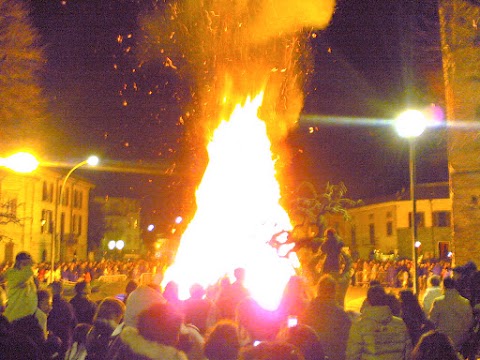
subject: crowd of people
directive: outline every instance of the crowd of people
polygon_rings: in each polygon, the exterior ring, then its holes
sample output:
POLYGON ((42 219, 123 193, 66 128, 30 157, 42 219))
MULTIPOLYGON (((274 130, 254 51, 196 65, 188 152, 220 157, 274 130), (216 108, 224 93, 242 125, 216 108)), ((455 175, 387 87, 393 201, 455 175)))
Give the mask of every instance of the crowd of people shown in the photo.
POLYGON ((252 298, 244 285, 245 269, 234 269, 234 279, 221 278, 216 285, 206 289, 199 284, 192 285, 189 299, 179 300, 178 285, 172 281, 162 287, 156 283, 139 283, 138 277, 140 273, 153 272, 157 264, 146 262, 113 263, 79 263, 59 268, 62 278, 64 268, 76 277, 66 281, 75 282, 73 298, 65 298, 63 281, 56 277, 53 282, 33 264, 30 254, 22 252, 17 254, 15 264, 2 272, 0 291, 0 354, 2 359, 122 360, 133 359, 224 360, 326 360, 397 359, 430 360, 475 359, 477 348, 477 321, 476 266, 472 262, 450 270, 449 264, 433 263, 426 265, 426 287, 420 298, 402 280, 401 271, 408 271, 408 262, 377 263, 369 261, 357 261, 357 270, 352 276, 352 285, 368 286, 366 298, 359 312, 346 311, 337 296, 338 283, 331 271, 325 272, 313 289, 302 276, 291 276, 278 307, 275 311, 264 309, 252 298), (124 296, 108 296, 98 301, 91 300, 90 281, 105 274, 105 270, 110 274, 124 273, 130 280, 126 286, 124 296), (397 269, 392 287, 388 281, 390 268, 397 269), (370 275, 364 279, 365 271, 370 275))

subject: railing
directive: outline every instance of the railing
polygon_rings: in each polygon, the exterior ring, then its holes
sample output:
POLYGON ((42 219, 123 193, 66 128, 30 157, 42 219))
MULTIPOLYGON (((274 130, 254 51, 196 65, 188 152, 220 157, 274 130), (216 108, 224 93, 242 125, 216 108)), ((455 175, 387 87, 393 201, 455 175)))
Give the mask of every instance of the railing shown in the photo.
POLYGON ((115 275, 103 275, 98 278, 97 281, 103 282, 110 283, 125 281, 127 280, 127 275, 123 274, 119 274, 115 275))

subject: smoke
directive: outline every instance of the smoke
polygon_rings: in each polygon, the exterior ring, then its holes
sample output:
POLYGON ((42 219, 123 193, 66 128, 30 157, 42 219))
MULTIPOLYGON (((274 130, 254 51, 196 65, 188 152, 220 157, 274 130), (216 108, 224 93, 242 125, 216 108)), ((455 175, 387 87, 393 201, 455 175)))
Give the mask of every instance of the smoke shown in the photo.
POLYGON ((267 125, 274 152, 280 154, 283 150, 275 148, 297 122, 303 106, 305 81, 314 70, 309 38, 316 35, 315 31, 323 29, 328 26, 335 8, 334 0, 291 1, 287 0, 236 0, 187 0, 173 2, 159 1, 139 18, 142 42, 137 55, 143 64, 154 63, 175 76, 178 84, 176 92, 184 113, 181 123, 187 127, 187 138, 194 142, 204 142, 191 147, 197 149, 207 146, 209 135, 217 126, 222 117, 227 117, 237 103, 241 103, 249 95, 253 96, 264 90, 264 100, 260 115, 267 125))

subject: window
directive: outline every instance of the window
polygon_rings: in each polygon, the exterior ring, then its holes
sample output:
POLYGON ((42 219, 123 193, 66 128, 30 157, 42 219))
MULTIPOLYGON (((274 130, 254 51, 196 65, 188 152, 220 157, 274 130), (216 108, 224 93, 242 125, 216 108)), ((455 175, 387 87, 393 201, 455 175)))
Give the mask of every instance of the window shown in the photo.
POLYGON ((354 225, 353 224, 350 231, 351 237, 351 241, 352 245, 356 244, 356 226, 354 225))
POLYGON ((48 210, 42 210, 41 229, 41 233, 44 234, 52 234, 53 232, 53 225, 52 218, 53 220, 53 215, 52 211, 48 210))
POLYGON ((73 207, 76 208, 81 209, 83 204, 83 194, 82 192, 78 190, 74 190, 73 197, 73 207))
POLYGON ((81 235, 82 233, 82 217, 80 214, 78 217, 77 235, 81 235))
POLYGON ((43 182, 42 191, 42 201, 50 202, 50 204, 53 200, 53 184, 49 184, 45 181, 43 182))
POLYGON ((371 245, 375 245, 375 225, 373 224, 369 224, 369 237, 370 243, 371 245))
POLYGON ((70 202, 70 189, 67 185, 63 190, 63 193, 62 190, 62 186, 59 186, 58 189, 58 201, 57 201, 59 204, 61 199, 62 206, 69 206, 70 202), (59 198, 62 197, 62 199, 59 198))
POLYGON ((47 201, 48 199, 48 185, 46 181, 43 182, 42 193, 42 201, 47 201))
MULTIPOLYGON (((416 215, 416 223, 417 227, 425 227, 425 216, 424 212, 417 212, 416 215)), ((412 227, 412 214, 413 213, 409 212, 409 227, 412 227)))
POLYGON ((65 206, 69 206, 70 200, 69 202, 70 196, 70 192, 68 187, 66 187, 63 193, 62 205, 65 206))
POLYGON ((79 235, 81 235, 82 231, 82 216, 80 215, 73 215, 72 218, 72 223, 71 230, 72 234, 79 235))
POLYGON ((432 213, 433 222, 433 226, 438 227, 450 227, 451 225, 451 215, 450 211, 436 211, 432 213))
POLYGON ((392 236, 393 234, 393 222, 391 221, 387 221, 386 226, 386 235, 388 236, 392 236))
POLYGON ((7 201, 8 202, 4 205, 5 207, 5 213, 8 217, 12 219, 16 219, 17 217, 17 199, 11 199, 7 201))

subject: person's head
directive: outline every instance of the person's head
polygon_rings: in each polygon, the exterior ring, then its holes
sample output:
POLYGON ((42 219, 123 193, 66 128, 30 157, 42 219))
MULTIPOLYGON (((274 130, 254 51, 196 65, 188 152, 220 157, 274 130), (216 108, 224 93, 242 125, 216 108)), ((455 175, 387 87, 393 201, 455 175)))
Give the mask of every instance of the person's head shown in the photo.
POLYGON ((190 287, 189 292, 192 299, 201 299, 205 296, 206 292, 203 286, 197 283, 195 283, 190 287))
POLYGON ((50 291, 46 290, 38 290, 37 293, 38 308, 48 315, 52 309, 52 295, 50 291))
POLYGON ((140 335, 147 340, 170 346, 175 346, 179 339, 180 331, 183 320, 182 316, 175 308, 175 307, 167 303, 168 304, 155 304, 140 313, 138 319, 137 328, 140 335))
POLYGON ((369 288, 367 292, 367 299, 368 303, 372 306, 383 306, 388 305, 388 301, 385 290, 381 285, 376 285, 369 287, 369 288))
POLYGON ((413 350, 411 358, 413 360, 458 360, 458 357, 452 341, 446 334, 431 330, 421 336, 417 344, 413 350))
POLYGON ((27 252, 26 251, 22 251, 17 254, 15 259, 15 263, 14 267, 18 269, 22 269, 27 266, 32 266, 33 262, 31 255, 27 252))
POLYGON ((332 275, 326 274, 321 277, 317 285, 317 297, 324 299, 328 299, 333 300, 336 298, 336 291, 337 285, 335 280, 332 275))
POLYGON ((49 286, 49 287, 51 290, 53 295, 62 295, 64 290, 63 285, 61 281, 53 281, 49 286))
POLYGON ((327 228, 324 232, 324 236, 327 237, 332 237, 336 235, 336 230, 334 228, 331 227, 327 228))
POLYGON ((242 282, 245 280, 246 272, 245 268, 243 268, 239 267, 239 268, 234 269, 234 276, 236 281, 242 282))
POLYGON ((92 292, 88 283, 84 281, 80 281, 76 283, 74 289, 76 294, 85 296, 90 294, 92 292))
POLYGON ((444 289, 454 289, 456 284, 456 282, 453 278, 449 277, 445 277, 443 281, 443 285, 444 289))
POLYGON ((130 280, 127 284, 125 290, 127 296, 132 292, 138 287, 138 283, 134 280, 130 280))
POLYGON ((293 345, 286 342, 276 341, 264 341, 256 345, 248 346, 241 349, 239 359, 242 360, 304 360, 304 356, 298 348, 293 345))
POLYGON ((412 291, 413 290, 408 289, 404 289, 400 291, 399 292, 399 297, 400 301, 404 304, 409 304, 418 302, 416 297, 412 291))
POLYGON ((173 281, 169 281, 165 286, 163 293, 164 298, 168 301, 178 301, 179 295, 179 288, 177 283, 173 281))
POLYGON ((102 319, 108 321, 112 321, 117 324, 121 322, 124 316, 125 312, 125 304, 121 301, 113 297, 107 297, 101 301, 97 309, 94 318, 94 322, 102 319))
POLYGON ((277 340, 284 341, 293 345, 297 347, 301 351, 304 356, 305 360, 315 360, 324 358, 324 351, 321 344, 320 339, 316 331, 311 327, 307 325, 303 324, 299 324, 296 326, 283 328, 277 335, 277 340))
POLYGON ((441 282, 441 280, 440 276, 436 275, 432 275, 429 280, 430 286, 435 287, 436 287, 440 286, 441 282))
POLYGON ((399 292, 399 297, 401 305, 403 311, 408 311, 412 313, 413 314, 417 314, 417 316, 423 316, 423 311, 417 297, 416 296, 411 289, 404 289, 399 292))
POLYGON ((204 351, 205 356, 210 360, 237 360, 240 349, 239 330, 237 323, 231 320, 224 319, 217 322, 214 327, 210 329, 205 338, 204 351))
POLYGON ((154 304, 159 303, 164 303, 166 302, 162 295, 160 291, 148 285, 139 285, 128 297, 126 302, 125 319, 125 325, 128 326, 137 327, 138 317, 142 311, 147 309, 154 304))

